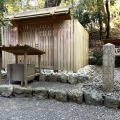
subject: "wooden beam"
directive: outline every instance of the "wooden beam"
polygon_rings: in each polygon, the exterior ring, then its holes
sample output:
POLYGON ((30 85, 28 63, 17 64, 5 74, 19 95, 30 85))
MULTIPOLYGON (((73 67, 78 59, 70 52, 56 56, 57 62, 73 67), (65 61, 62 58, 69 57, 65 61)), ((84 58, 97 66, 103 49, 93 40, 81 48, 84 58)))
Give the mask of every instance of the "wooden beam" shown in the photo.
POLYGON ((9 64, 9 69, 8 67, 9 71, 8 69, 9 73, 9 84, 11 84, 12 76, 12 66, 13 65, 9 64))
POLYGON ((2 83, 1 78, 2 77, 1 74, 2 62, 2 52, 1 50, 0 61, 0 85, 2 83))
MULTIPOLYGON (((27 86, 27 51, 25 51, 24 54, 24 78, 25 86, 27 86)), ((23 85, 23 81, 21 81, 21 85, 23 85)))
POLYGON ((32 18, 28 19, 18 20, 18 25, 27 25, 40 24, 45 24, 43 23, 47 24, 45 23, 52 23, 56 21, 51 17, 46 17, 48 18, 40 18, 30 19, 32 18))
POLYGON ((64 14, 66 15, 58 15, 60 16, 56 15, 46 17, 36 18, 31 18, 19 20, 14 20, 18 22, 16 23, 19 25, 27 25, 40 24, 47 24, 54 23, 58 21, 64 20, 68 20, 71 19, 69 14, 64 14))
POLYGON ((71 18, 69 12, 68 14, 62 15, 60 15, 58 16, 59 20, 70 20, 71 18))
POLYGON ((39 76, 39 80, 40 82, 41 70, 41 55, 38 55, 38 61, 39 73, 40 74, 39 76))
POLYGON ((57 23, 55 24, 54 25, 54 70, 58 70, 58 23, 57 23))
POLYGON ((18 55, 15 55, 15 63, 18 64, 18 55))

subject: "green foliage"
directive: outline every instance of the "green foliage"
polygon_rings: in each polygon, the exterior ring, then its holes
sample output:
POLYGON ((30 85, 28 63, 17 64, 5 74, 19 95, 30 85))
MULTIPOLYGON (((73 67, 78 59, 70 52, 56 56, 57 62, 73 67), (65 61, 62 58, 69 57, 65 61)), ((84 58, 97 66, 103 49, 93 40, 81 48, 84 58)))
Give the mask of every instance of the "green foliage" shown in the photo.
POLYGON ((103 51, 101 49, 95 48, 94 49, 89 51, 90 55, 89 53, 89 64, 101 66, 103 63, 103 51))
POLYGON ((2 45, 2 41, 1 34, 1 28, 0 30, 0 47, 2 45))
POLYGON ((45 0, 37 0, 37 6, 35 6, 35 10, 36 9, 44 8, 45 0))
MULTIPOLYGON (((28 10, 32 10, 44 8, 45 2, 47 0, 37 0, 35 1, 35 5, 32 5, 30 1, 31 0, 26 0, 26 5, 23 5, 23 2, 21 2, 25 0, 7 0, 5 6, 6 4, 7 12, 10 13, 19 12, 28 10)), ((65 0, 65 1, 62 0, 61 3, 61 5, 68 5, 69 4, 69 0, 65 0)), ((56 1, 58 0, 54 0, 56 1)))
MULTIPOLYGON (((6 10, 4 4, 5 0, 0 0, 0 27, 6 24, 4 22, 3 20, 5 18, 3 17, 4 13, 6 10)), ((0 31, 0 46, 1 44, 1 29, 0 31)))
POLYGON ((96 64, 97 65, 99 66, 102 65, 103 59, 103 51, 94 51, 93 54, 94 58, 95 56, 97 60, 95 61, 97 61, 96 64))
POLYGON ((4 5, 5 0, 0 0, 0 26, 4 25, 3 19, 3 15, 6 10, 5 6, 4 5))
POLYGON ((105 11, 104 4, 103 0, 79 0, 79 2, 77 6, 76 8, 75 6, 75 8, 72 15, 73 15, 73 17, 78 19, 81 24, 85 27, 89 25, 90 24, 95 23, 93 22, 99 21, 99 22, 101 25, 103 21, 105 24, 106 20, 105 22, 106 18, 105 20, 106 16, 105 11))
POLYGON ((77 18, 80 23, 84 26, 88 25, 90 22, 91 24, 90 15, 89 11, 88 11, 82 8, 84 7, 80 5, 77 9, 76 7, 75 10, 72 14, 74 18, 77 18), (81 7, 80 8, 80 6, 81 6, 81 7))
POLYGON ((20 0, 8 0, 6 3, 7 12, 10 13, 22 11, 22 4, 20 0))

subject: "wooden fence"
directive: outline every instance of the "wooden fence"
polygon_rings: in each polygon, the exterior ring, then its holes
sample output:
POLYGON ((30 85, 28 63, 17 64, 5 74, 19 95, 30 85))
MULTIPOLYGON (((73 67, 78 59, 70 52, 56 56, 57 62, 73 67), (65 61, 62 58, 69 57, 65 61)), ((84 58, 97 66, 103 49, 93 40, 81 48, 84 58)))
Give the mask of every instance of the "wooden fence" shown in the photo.
MULTIPOLYGON (((48 24, 30 25, 22 25, 17 27, 13 26, 14 27, 7 26, 2 28, 2 45, 7 45, 12 44, 10 45, 23 44, 27 44, 33 47, 35 47, 46 52, 46 54, 42 56, 41 64, 42 68, 50 68, 56 70, 71 70, 75 71, 82 67, 83 67, 88 64, 88 35, 87 31, 83 28, 77 20, 65 20, 67 21, 62 21, 55 23, 48 24)), ((2 63, 3 67, 5 67, 10 63, 14 63, 15 57, 14 59, 14 55, 10 54, 11 53, 2 52, 3 58, 2 57, 3 62, 2 63)), ((35 56, 29 56, 27 60, 29 65, 30 64, 35 64, 37 67, 37 57, 35 56)), ((23 62, 23 57, 21 56, 19 57, 19 61, 23 62)))

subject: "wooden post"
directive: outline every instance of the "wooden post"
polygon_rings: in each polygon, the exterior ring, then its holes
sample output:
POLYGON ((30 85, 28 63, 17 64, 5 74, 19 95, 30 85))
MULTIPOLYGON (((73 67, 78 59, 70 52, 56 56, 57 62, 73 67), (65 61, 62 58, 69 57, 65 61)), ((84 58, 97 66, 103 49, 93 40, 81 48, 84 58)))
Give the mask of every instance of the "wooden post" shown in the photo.
MULTIPOLYGON (((1 74, 2 62, 2 56, 1 54, 0 56, 0 85, 2 83, 1 78, 1 74)), ((2 54, 2 52, 0 53, 2 54)))
POLYGON ((19 56, 15 55, 15 63, 18 64, 18 57, 19 56))
POLYGON ((54 26, 54 70, 58 70, 58 23, 55 23, 54 26))
MULTIPOLYGON (((27 51, 25 51, 24 54, 24 78, 25 86, 27 86, 27 51)), ((21 79, 21 85, 23 85, 23 81, 21 79)))
POLYGON ((39 74, 39 80, 40 82, 41 72, 41 55, 38 55, 38 60, 39 72, 40 76, 39 74))
POLYGON ((12 66, 13 65, 9 64, 9 69, 8 67, 9 71, 9 84, 11 84, 11 81, 12 77, 11 79, 12 75, 12 66))

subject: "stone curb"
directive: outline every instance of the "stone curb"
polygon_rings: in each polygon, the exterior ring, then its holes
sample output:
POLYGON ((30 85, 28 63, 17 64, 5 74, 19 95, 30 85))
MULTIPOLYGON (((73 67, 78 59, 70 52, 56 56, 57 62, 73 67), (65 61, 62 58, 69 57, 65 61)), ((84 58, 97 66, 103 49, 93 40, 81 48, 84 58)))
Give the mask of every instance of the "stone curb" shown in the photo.
POLYGON ((66 75, 62 74, 64 75, 48 75, 42 74, 40 78, 40 81, 55 82, 66 83, 73 85, 73 84, 82 83, 84 81, 90 79, 86 76, 80 76, 66 75))
POLYGON ((13 91, 13 85, 0 85, 0 95, 4 97, 10 97, 12 95, 13 91))
POLYGON ((71 91, 64 90, 58 89, 48 89, 44 87, 40 87, 36 88, 33 89, 28 87, 29 88, 22 87, 18 85, 0 85, 0 95, 4 97, 33 97, 37 99, 55 99, 59 101, 66 102, 74 102, 80 104, 84 103, 90 105, 98 105, 105 106, 109 108, 120 108, 120 98, 115 97, 111 96, 108 95, 101 92, 101 93, 95 90, 72 89, 71 91))
POLYGON ((13 91, 12 95, 16 97, 32 97, 32 91, 34 91, 30 88, 28 88, 22 87, 18 85, 14 85, 13 87, 13 91))

